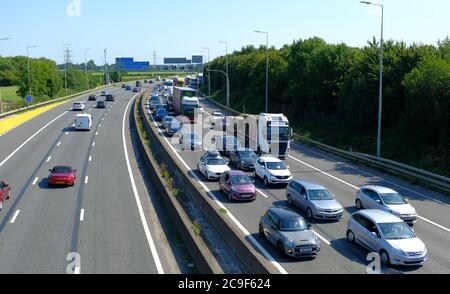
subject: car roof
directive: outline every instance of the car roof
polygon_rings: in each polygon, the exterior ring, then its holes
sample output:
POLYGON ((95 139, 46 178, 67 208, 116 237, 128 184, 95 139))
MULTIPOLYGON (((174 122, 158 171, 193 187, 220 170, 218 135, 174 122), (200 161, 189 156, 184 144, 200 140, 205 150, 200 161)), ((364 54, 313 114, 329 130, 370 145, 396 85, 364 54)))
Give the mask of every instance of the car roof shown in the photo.
POLYGON ((255 152, 255 151, 249 148, 246 148, 240 147, 235 150, 239 152, 244 152, 248 151, 251 152, 255 152))
POLYGON ((361 189, 368 189, 373 190, 381 194, 382 193, 397 193, 396 191, 389 188, 384 187, 380 186, 370 185, 365 186, 361 187, 361 189))
POLYGON ((296 212, 285 207, 273 207, 269 209, 270 212, 277 216, 280 220, 293 219, 298 219, 303 217, 297 213, 296 212))
POLYGON ((232 170, 231 172, 230 170, 228 174, 233 177, 234 176, 244 176, 248 175, 244 172, 239 170, 232 170))
POLYGON ((217 158, 221 157, 220 153, 216 150, 211 150, 207 151, 204 155, 207 155, 207 157, 215 157, 217 158))
POLYGON ((316 190, 321 189, 319 190, 326 189, 326 188, 321 185, 311 182, 299 180, 294 180, 294 182, 296 182, 306 188, 304 189, 311 190, 316 190))
POLYGON ((365 209, 367 210, 362 210, 357 212, 357 213, 366 217, 370 219, 376 223, 393 223, 404 222, 399 218, 397 217, 392 214, 385 211, 373 209, 365 209))
POLYGON ((266 157, 261 157, 259 158, 265 162, 274 162, 279 163, 277 162, 281 162, 283 161, 278 158, 274 157, 264 156, 266 157))

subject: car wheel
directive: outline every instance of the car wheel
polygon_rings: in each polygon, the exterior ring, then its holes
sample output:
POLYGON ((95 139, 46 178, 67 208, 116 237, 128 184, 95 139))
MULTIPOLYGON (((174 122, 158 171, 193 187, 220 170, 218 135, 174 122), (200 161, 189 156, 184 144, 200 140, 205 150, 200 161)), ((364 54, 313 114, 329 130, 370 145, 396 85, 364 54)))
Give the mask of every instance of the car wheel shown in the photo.
POLYGON ((308 207, 306 212, 307 216, 307 217, 310 221, 313 217, 313 214, 311 208, 308 207))
POLYGON ((361 200, 357 199, 356 202, 356 208, 359 210, 363 209, 363 206, 361 200))
POLYGON ((355 238, 354 234, 350 229, 347 233, 347 239, 350 243, 354 243, 355 242, 355 238))
POLYGON ((381 262, 386 265, 389 264, 390 260, 388 253, 384 250, 381 250, 380 252, 381 262))
POLYGON ((291 195, 288 195, 287 197, 288 203, 291 207, 293 204, 292 200, 291 195))
POLYGON ((270 185, 269 184, 267 177, 264 177, 264 184, 266 187, 270 185))
POLYGON ((286 255, 283 244, 281 241, 278 241, 277 244, 277 249, 281 255, 285 256, 286 255))
POLYGON ((260 224, 259 227, 259 233, 260 237, 265 238, 264 230, 262 224, 260 224))

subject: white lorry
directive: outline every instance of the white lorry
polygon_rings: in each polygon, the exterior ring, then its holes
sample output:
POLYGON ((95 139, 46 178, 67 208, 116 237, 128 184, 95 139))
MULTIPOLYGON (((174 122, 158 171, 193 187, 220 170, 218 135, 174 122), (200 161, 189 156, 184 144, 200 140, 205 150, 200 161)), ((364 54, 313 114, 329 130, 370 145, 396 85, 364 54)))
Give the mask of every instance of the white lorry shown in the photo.
POLYGON ((245 117, 238 117, 232 118, 235 126, 230 130, 229 124, 227 121, 227 132, 233 134, 241 139, 243 147, 255 150, 260 156, 265 154, 277 157, 284 160, 289 154, 290 148, 290 143, 292 135, 292 130, 290 126, 288 118, 282 114, 274 114, 262 113, 259 115, 249 115, 245 117))

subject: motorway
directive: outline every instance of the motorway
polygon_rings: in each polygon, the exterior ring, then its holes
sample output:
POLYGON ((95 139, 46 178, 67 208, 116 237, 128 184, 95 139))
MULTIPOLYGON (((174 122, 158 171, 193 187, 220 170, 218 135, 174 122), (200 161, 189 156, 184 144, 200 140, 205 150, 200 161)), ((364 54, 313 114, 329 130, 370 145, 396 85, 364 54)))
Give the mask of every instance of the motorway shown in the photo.
MULTIPOLYGON (((247 238, 277 269, 280 273, 301 274, 364 274, 369 263, 365 258, 369 252, 357 245, 351 244, 346 240, 346 227, 350 214, 356 211, 355 204, 355 196, 357 188, 362 185, 371 184, 389 187, 408 197, 411 203, 419 213, 419 219, 413 228, 428 248, 428 260, 423 267, 392 267, 383 269, 390 272, 403 273, 437 274, 450 273, 450 256, 447 251, 450 243, 450 201, 448 197, 421 187, 415 186, 397 178, 366 167, 357 166, 336 156, 330 155, 310 147, 294 143, 291 147, 291 152, 286 161, 295 178, 312 181, 327 187, 344 207, 344 218, 338 222, 312 221, 312 228, 321 240, 321 251, 316 260, 294 260, 282 257, 277 252, 269 243, 258 235, 258 225, 260 218, 269 207, 276 205, 287 206, 285 188, 279 187, 264 187, 261 181, 257 180, 258 195, 257 200, 251 203, 238 203, 230 202, 220 190, 217 182, 208 182, 197 170, 196 164, 203 152, 181 152, 176 143, 171 144, 160 129, 160 135, 164 137, 168 152, 173 156, 177 156, 191 172, 202 187, 216 202, 217 206, 228 210, 230 218, 247 238)), ((210 102, 202 98, 201 103, 205 111, 210 114, 214 111, 221 111, 227 115, 232 115, 210 102)))
MULTIPOLYGON (((50 273, 54 274, 75 273, 94 273, 98 274, 117 273, 137 273, 146 274, 179 273, 180 269, 176 258, 156 215, 146 180, 140 170, 131 141, 128 119, 133 99, 138 95, 113 87, 110 92, 116 96, 116 102, 107 102, 107 109, 95 109, 96 102, 86 102, 86 112, 93 115, 93 126, 91 132, 76 132, 73 127, 76 112, 70 111, 70 102, 57 107, 37 117, 8 133, 0 138, 0 178, 12 186, 12 198, 6 202, 0 216, 0 273, 50 273), (69 165, 78 170, 75 187, 66 188, 49 188, 47 184, 48 170, 57 165, 69 165), (71 262, 78 260, 67 254, 76 252, 80 258, 80 264, 71 262)), ((87 101, 86 94, 73 101, 87 101)))

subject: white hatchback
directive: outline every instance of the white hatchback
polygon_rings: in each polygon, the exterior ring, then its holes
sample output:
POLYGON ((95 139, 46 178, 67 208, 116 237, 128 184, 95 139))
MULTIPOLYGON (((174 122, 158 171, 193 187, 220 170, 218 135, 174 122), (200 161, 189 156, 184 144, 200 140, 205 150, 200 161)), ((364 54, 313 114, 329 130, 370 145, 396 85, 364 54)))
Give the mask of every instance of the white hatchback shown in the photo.
POLYGON ((277 158, 271 157, 261 157, 256 161, 255 168, 255 175, 264 181, 264 185, 267 186, 270 184, 282 184, 287 185, 292 181, 293 177, 288 166, 284 162, 277 158))

